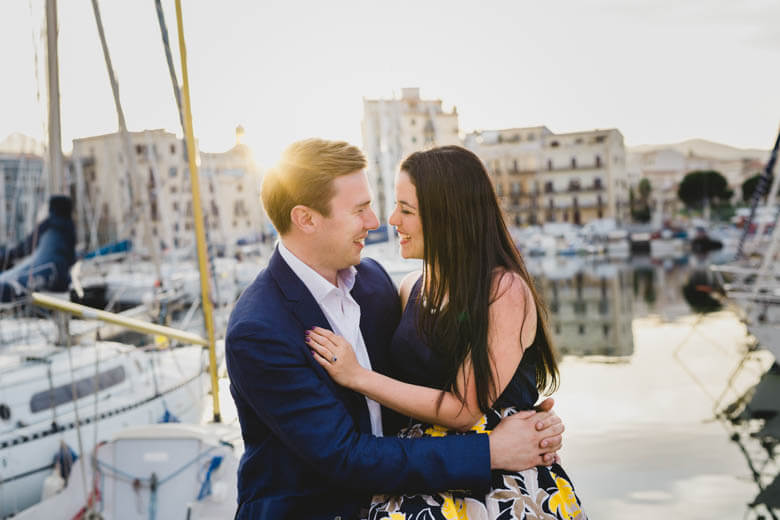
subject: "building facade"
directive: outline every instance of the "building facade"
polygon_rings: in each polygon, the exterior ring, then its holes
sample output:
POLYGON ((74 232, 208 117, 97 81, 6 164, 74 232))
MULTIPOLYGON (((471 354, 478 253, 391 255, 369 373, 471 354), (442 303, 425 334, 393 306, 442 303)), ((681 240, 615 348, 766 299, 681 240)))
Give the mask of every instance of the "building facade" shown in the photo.
POLYGON ((30 153, 10 153, 0 153, 0 244, 14 244, 22 240, 34 229, 40 218, 45 217, 48 206, 46 198, 48 189, 44 171, 44 161, 41 156, 30 153))
POLYGON ((736 198, 741 197, 741 186, 744 181, 763 170, 764 162, 757 157, 709 157, 696 154, 691 151, 685 152, 670 146, 647 150, 628 151, 627 164, 631 186, 636 187, 641 179, 649 180, 651 187, 650 206, 658 220, 665 220, 674 216, 683 206, 677 195, 679 185, 688 173, 699 170, 713 170, 722 174, 726 179, 736 198))
POLYGON ((436 146, 455 145, 460 144, 457 108, 448 112, 443 109, 441 100, 421 100, 418 88, 403 88, 400 99, 363 99, 364 115, 362 123, 363 150, 367 158, 367 173, 374 194, 375 208, 381 224, 385 224, 393 209, 395 175, 402 160, 412 152, 436 146))
MULTIPOLYGON (((73 140, 72 163, 77 186, 76 192, 82 191, 87 203, 80 220, 86 231, 85 238, 90 248, 110 242, 130 238, 141 248, 153 246, 168 249, 192 248, 195 242, 190 175, 184 142, 171 133, 161 129, 130 133, 135 171, 124 155, 121 139, 118 133, 73 140)), ((212 244, 232 245, 238 238, 264 229, 263 213, 259 202, 259 173, 246 146, 238 142, 235 147, 225 153, 201 153, 199 170, 201 200, 208 239, 212 244)))
POLYGON ((261 172, 255 165, 250 149, 241 142, 242 129, 238 127, 237 132, 237 144, 225 153, 200 153, 201 162, 200 169, 206 193, 202 194, 204 203, 209 205, 209 214, 213 220, 212 230, 221 244, 234 244, 240 240, 252 241, 260 236, 271 232, 270 222, 266 217, 261 203, 260 192, 261 172))
POLYGON ((547 222, 569 222, 580 225, 597 218, 612 218, 621 223, 628 217, 628 183, 623 135, 616 129, 596 130, 559 134, 554 134, 546 126, 475 132, 467 135, 464 144, 483 160, 493 181, 508 223, 515 226, 538 225, 547 222))

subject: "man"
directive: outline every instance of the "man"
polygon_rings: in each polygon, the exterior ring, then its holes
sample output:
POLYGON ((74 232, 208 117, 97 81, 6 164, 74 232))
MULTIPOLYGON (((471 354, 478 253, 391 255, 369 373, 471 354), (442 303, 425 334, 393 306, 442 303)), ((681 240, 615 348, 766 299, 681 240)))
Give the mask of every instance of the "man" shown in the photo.
POLYGON ((227 365, 245 444, 238 479, 238 518, 357 519, 372 493, 414 492, 453 489, 488 489, 491 469, 519 470, 551 461, 560 445, 561 422, 554 414, 526 412, 503 421, 492 434, 416 439, 382 437, 382 411, 379 404, 334 383, 313 357, 305 342, 305 332, 314 326, 331 329, 350 340, 362 365, 381 372, 387 367, 387 350, 401 312, 395 288, 387 273, 373 259, 360 260, 364 239, 379 223, 370 206, 371 196, 364 170, 366 163, 361 151, 347 143, 311 139, 291 144, 276 167, 265 175, 262 191, 263 205, 282 239, 267 266, 244 292, 231 315, 226 342, 227 365))

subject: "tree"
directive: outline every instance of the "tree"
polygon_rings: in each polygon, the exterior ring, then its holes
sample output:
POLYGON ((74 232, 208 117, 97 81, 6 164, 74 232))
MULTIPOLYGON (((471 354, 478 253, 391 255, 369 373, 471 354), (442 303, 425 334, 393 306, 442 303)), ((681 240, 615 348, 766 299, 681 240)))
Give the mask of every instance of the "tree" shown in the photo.
POLYGON ((649 199, 652 189, 651 183, 648 178, 644 178, 639 181, 638 190, 640 199, 640 203, 644 205, 645 207, 649 207, 649 199))
MULTIPOLYGON (((751 202, 754 193, 758 186, 762 174, 758 173, 753 176, 747 179, 743 182, 741 186, 742 196, 742 200, 747 203, 751 202)), ((764 197, 768 196, 765 192, 764 197)), ((771 184, 771 177, 770 182, 771 184)))
POLYGON ((733 191, 729 189, 727 180, 723 175, 716 171, 712 170, 699 170, 688 173, 683 179, 678 188, 678 197, 689 209, 703 209, 705 204, 714 205, 719 205, 728 202, 733 195, 733 191))
POLYGON ((629 198, 632 217, 635 221, 644 222, 648 222, 650 219, 650 195, 652 188, 649 180, 643 177, 638 184, 638 191, 639 195, 638 200, 634 194, 633 188, 630 189, 629 194, 629 198))

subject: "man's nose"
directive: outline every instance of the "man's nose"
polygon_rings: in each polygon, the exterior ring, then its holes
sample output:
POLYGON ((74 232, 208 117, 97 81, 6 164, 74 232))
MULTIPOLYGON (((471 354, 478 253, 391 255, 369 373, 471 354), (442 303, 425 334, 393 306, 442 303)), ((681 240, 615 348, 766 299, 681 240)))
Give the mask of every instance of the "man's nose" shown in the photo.
POLYGON ((379 227, 379 221, 375 213, 371 208, 368 212, 367 217, 364 223, 366 229, 375 229, 379 227))

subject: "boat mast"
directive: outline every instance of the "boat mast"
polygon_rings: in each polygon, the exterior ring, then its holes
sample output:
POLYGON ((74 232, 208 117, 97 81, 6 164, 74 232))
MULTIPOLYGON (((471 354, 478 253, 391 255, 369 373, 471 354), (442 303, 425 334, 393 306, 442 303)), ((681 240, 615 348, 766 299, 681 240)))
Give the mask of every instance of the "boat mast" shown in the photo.
POLYGON ((48 185, 49 195, 66 194, 63 171, 63 162, 61 140, 61 124, 59 90, 58 39, 57 0, 46 0, 47 52, 48 113, 48 145, 49 167, 48 185))
MULTIPOLYGON (((132 188, 134 176, 140 176, 140 189, 133 189, 134 195, 130 205, 141 204, 141 214, 144 233, 150 247, 150 251, 155 268, 157 280, 162 283, 160 252, 159 240, 153 235, 150 219, 150 210, 148 202, 148 190, 144 181, 148 178, 144 172, 139 172, 135 152, 134 152, 120 100, 118 83, 115 75, 106 41, 102 20, 97 0, 92 0, 92 6, 111 87, 118 119, 119 132, 124 154, 127 161, 130 174, 127 180, 132 188)), ((132 215, 127 215, 127 218, 132 218, 132 215)), ((123 218, 122 223, 127 219, 123 218)))
POLYGON ((186 48, 184 37, 181 1, 175 0, 181 65, 182 85, 183 119, 191 181, 193 212, 196 236, 201 292, 202 307, 206 326, 209 354, 209 364, 212 388, 213 408, 213 418, 216 423, 221 422, 218 392, 218 386, 215 349, 215 336, 212 303, 210 292, 207 264, 207 255, 203 214, 201 204, 200 188, 190 100, 186 48))

